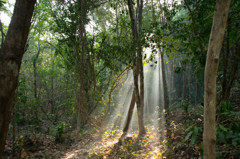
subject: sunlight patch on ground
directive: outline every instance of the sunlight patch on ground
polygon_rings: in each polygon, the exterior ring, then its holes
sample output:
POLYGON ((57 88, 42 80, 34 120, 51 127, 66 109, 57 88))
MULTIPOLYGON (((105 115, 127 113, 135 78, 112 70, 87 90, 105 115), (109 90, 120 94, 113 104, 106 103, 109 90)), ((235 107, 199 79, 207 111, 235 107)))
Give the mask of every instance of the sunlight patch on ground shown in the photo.
POLYGON ((121 157, 129 158, 133 157, 141 159, 151 159, 149 158, 158 159, 163 158, 163 154, 166 150, 166 146, 163 132, 161 133, 157 132, 153 127, 154 126, 146 126, 147 131, 145 136, 139 139, 138 137, 138 133, 137 131, 128 133, 126 137, 124 139, 120 145, 119 142, 119 137, 123 134, 121 133, 117 133, 113 136, 102 136, 102 140, 98 141, 96 139, 90 140, 92 141, 85 144, 81 141, 78 142, 70 151, 66 153, 62 159, 87 158, 98 158, 96 157, 105 158, 123 158, 121 157))
POLYGON ((149 158, 157 159, 158 158, 162 158, 162 154, 166 151, 166 146, 159 139, 160 137, 158 133, 153 132, 150 130, 151 131, 147 131, 146 135, 142 138, 139 140, 137 132, 133 133, 133 132, 128 134, 122 141, 120 145, 117 136, 121 136, 120 135, 119 133, 114 139, 104 139, 96 145, 96 147, 92 149, 89 153, 92 158, 98 158, 96 157, 105 158, 114 158, 112 157, 119 158, 131 158, 133 157, 142 159, 149 158))

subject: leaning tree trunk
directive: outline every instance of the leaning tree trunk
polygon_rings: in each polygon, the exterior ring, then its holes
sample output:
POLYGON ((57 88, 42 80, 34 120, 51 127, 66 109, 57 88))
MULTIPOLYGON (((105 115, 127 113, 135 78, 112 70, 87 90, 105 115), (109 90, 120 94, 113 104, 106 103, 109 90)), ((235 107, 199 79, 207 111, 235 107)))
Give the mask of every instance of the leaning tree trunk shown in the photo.
POLYGON ((126 134, 129 128, 133 113, 135 104, 135 92, 133 92, 130 105, 128 112, 127 119, 123 130, 123 134, 122 136, 123 138, 126 134))
POLYGON ((222 45, 228 16, 231 0, 217 0, 215 10, 214 12, 213 23, 211 31, 208 49, 207 58, 205 69, 204 90, 204 129, 203 136, 204 154, 204 158, 207 159, 215 159, 216 157, 216 79, 219 61, 219 56, 222 45))
POLYGON ((34 10, 34 6, 37 0, 16 0, 14 11, 8 31, 5 41, 4 41, 0 50, 0 108, 0 157, 1 159, 4 149, 4 147, 7 134, 11 115, 11 109, 13 102, 14 96, 18 81, 19 72, 23 55, 26 49, 25 48, 30 28, 32 15, 34 10))

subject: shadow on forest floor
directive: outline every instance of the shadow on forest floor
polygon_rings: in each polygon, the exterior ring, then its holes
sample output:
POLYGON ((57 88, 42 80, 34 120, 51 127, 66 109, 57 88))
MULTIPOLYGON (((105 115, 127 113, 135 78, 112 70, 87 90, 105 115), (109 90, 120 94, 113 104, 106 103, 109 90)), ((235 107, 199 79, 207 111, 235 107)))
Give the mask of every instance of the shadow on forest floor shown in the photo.
MULTIPOLYGON (((166 119, 169 124, 166 129, 162 127, 161 132, 155 131, 152 127, 146 126, 147 130, 146 135, 141 138, 138 138, 137 132, 129 134, 123 139, 119 141, 119 139, 122 133, 118 131, 114 130, 114 133, 108 132, 103 135, 101 139, 99 139, 99 134, 86 135, 81 137, 76 143, 73 133, 68 136, 65 136, 65 139, 63 143, 55 143, 54 137, 46 135, 38 135, 24 136, 25 143, 24 148, 21 149, 18 154, 19 158, 43 158, 54 159, 58 158, 65 159, 100 159, 123 158, 129 159, 133 158, 142 159, 148 159, 177 158, 186 158, 192 159, 200 157, 200 147, 192 145, 187 142, 183 142, 186 135, 185 131, 186 127, 185 125, 186 120, 193 120, 188 115, 181 112, 176 111, 168 115, 167 119, 166 119)), ((11 156, 11 143, 7 143, 5 154, 9 157, 11 156)))

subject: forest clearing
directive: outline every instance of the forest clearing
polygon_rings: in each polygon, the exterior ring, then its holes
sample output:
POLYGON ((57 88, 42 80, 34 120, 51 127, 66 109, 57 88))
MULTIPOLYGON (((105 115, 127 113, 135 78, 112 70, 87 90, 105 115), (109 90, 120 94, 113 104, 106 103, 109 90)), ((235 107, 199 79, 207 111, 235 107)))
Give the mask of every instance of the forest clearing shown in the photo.
POLYGON ((132 159, 240 159, 240 0, 80 0, 0 0, 0 31, 1 35, 0 60, 0 159, 132 159))

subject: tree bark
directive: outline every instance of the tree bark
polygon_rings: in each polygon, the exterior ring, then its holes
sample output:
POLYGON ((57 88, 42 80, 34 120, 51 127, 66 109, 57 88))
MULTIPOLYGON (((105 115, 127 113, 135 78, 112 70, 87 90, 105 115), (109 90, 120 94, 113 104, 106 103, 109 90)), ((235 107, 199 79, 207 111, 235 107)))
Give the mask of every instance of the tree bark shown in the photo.
POLYGON ((219 56, 222 45, 223 40, 228 16, 231 0, 217 0, 215 8, 212 27, 209 42, 207 57, 205 69, 204 86, 204 129, 203 136, 204 154, 204 158, 207 159, 215 159, 216 157, 216 79, 219 61, 219 56))
POLYGON ((79 133, 81 128, 83 127, 87 120, 88 112, 89 112, 88 107, 88 101, 89 97, 88 96, 89 86, 90 86, 88 81, 89 75, 89 71, 87 70, 88 62, 90 62, 90 57, 86 57, 89 55, 88 48, 88 46, 86 36, 85 21, 84 21, 88 8, 86 7, 87 5, 87 1, 85 0, 80 0, 79 3, 79 26, 81 42, 81 50, 79 54, 79 60, 80 64, 78 70, 79 68, 77 75, 79 76, 80 80, 80 85, 79 98, 79 103, 77 103, 78 110, 77 127, 77 133, 79 133))
POLYGON ((182 75, 182 83, 183 81, 182 90, 182 101, 186 100, 185 99, 185 95, 186 85, 186 64, 184 64, 184 69, 185 69, 182 75))
POLYGON ((165 71, 164 60, 163 53, 161 53, 160 57, 161 55, 161 69, 163 84, 163 102, 164 108, 166 111, 168 107, 167 100, 167 87, 166 76, 165 71))
POLYGON ((240 46, 239 41, 236 45, 236 49, 233 51, 233 63, 230 68, 230 71, 228 72, 229 61, 230 51, 230 39, 229 35, 230 29, 230 23, 228 19, 227 37, 226 48, 226 53, 225 55, 223 51, 223 72, 222 89, 221 94, 217 104, 218 105, 223 101, 224 101, 228 100, 232 86, 233 83, 235 79, 238 68, 238 67, 240 60, 240 46))
MULTIPOLYGON (((35 100, 37 101, 38 97, 37 90, 37 61, 40 54, 40 43, 38 40, 38 48, 37 53, 33 60, 33 69, 34 73, 33 71, 34 80, 33 78, 34 82, 33 81, 34 96, 35 100)), ((38 105, 36 104, 34 104, 34 112, 37 119, 38 117, 38 105)))
POLYGON ((126 123, 123 130, 123 135, 121 136, 125 136, 129 128, 132 117, 135 104, 135 92, 133 92, 131 101, 129 109, 127 118, 126 123))
MULTIPOLYGON (((162 52, 160 52, 160 58, 159 56, 160 60, 161 68, 162 80, 163 96, 163 108, 166 110, 168 108, 167 97, 167 88, 166 75, 164 61, 163 53, 163 49, 162 47, 162 52)), ((152 8, 152 15, 155 28, 157 31, 157 23, 155 13, 153 2, 153 0, 151 0, 152 8)), ((164 17, 164 12, 162 12, 162 26, 163 26, 165 22, 164 17)), ((159 51, 161 51, 161 49, 159 46, 159 51)), ((159 41, 158 37, 156 40, 159 41)))
POLYGON ((138 8, 138 24, 137 26, 137 21, 135 15, 133 7, 133 3, 132 0, 128 0, 128 7, 131 21, 131 25, 133 38, 133 42, 134 50, 132 53, 133 57, 134 57, 133 64, 134 87, 135 100, 136 100, 138 116, 139 134, 140 135, 141 135, 145 134, 145 130, 143 122, 143 116, 144 98, 144 77, 143 72, 142 53, 142 47, 140 43, 139 34, 141 33, 142 25, 142 14, 143 4, 143 0, 137 0, 138 8), (139 93, 138 80, 138 71, 141 71, 139 72, 140 76, 140 91, 139 93), (139 65, 139 70, 137 66, 137 65, 139 65))
POLYGON ((237 48, 236 46, 236 51, 235 51, 233 64, 230 71, 229 78, 226 84, 226 86, 224 90, 222 90, 223 92, 222 96, 221 101, 225 101, 228 100, 229 96, 230 96, 230 92, 234 81, 238 70, 239 69, 240 55, 240 45, 238 44, 237 48))
POLYGON ((192 99, 191 96, 192 98, 191 93, 191 86, 192 78, 191 74, 192 76, 191 68, 189 65, 188 70, 188 105, 191 105, 192 101, 192 99))
POLYGON ((37 53, 33 60, 33 64, 34 76, 34 97, 36 100, 38 96, 37 95, 37 61, 40 54, 40 45, 38 40, 38 48, 37 53))
POLYGON ((16 137, 16 111, 13 105, 12 112, 12 159, 14 159, 15 155, 15 151, 16 137))
POLYGON ((138 53, 139 59, 138 59, 140 75, 140 105, 138 107, 138 113, 139 131, 139 135, 141 135, 145 134, 144 121, 143 122, 144 106, 144 78, 143 65, 142 48, 141 43, 139 37, 140 33, 141 35, 142 27, 142 20, 143 4, 143 0, 138 0, 139 5, 138 20, 138 53))
POLYGON ((173 63, 171 62, 169 66, 170 70, 169 86, 169 87, 168 91, 169 89, 168 93, 169 91, 169 98, 168 96, 169 103, 168 101, 168 106, 171 106, 172 105, 172 101, 173 97, 172 97, 173 83, 173 72, 174 74, 173 67, 173 63))
POLYGON ((5 142, 8 130, 11 114, 11 110, 13 103, 14 96, 18 81, 19 72, 23 55, 25 52, 25 48, 30 28, 32 15, 34 10, 34 6, 37 0, 16 0, 14 11, 8 31, 5 41, 4 41, 0 50, 0 90, 0 159, 3 153, 5 142))

